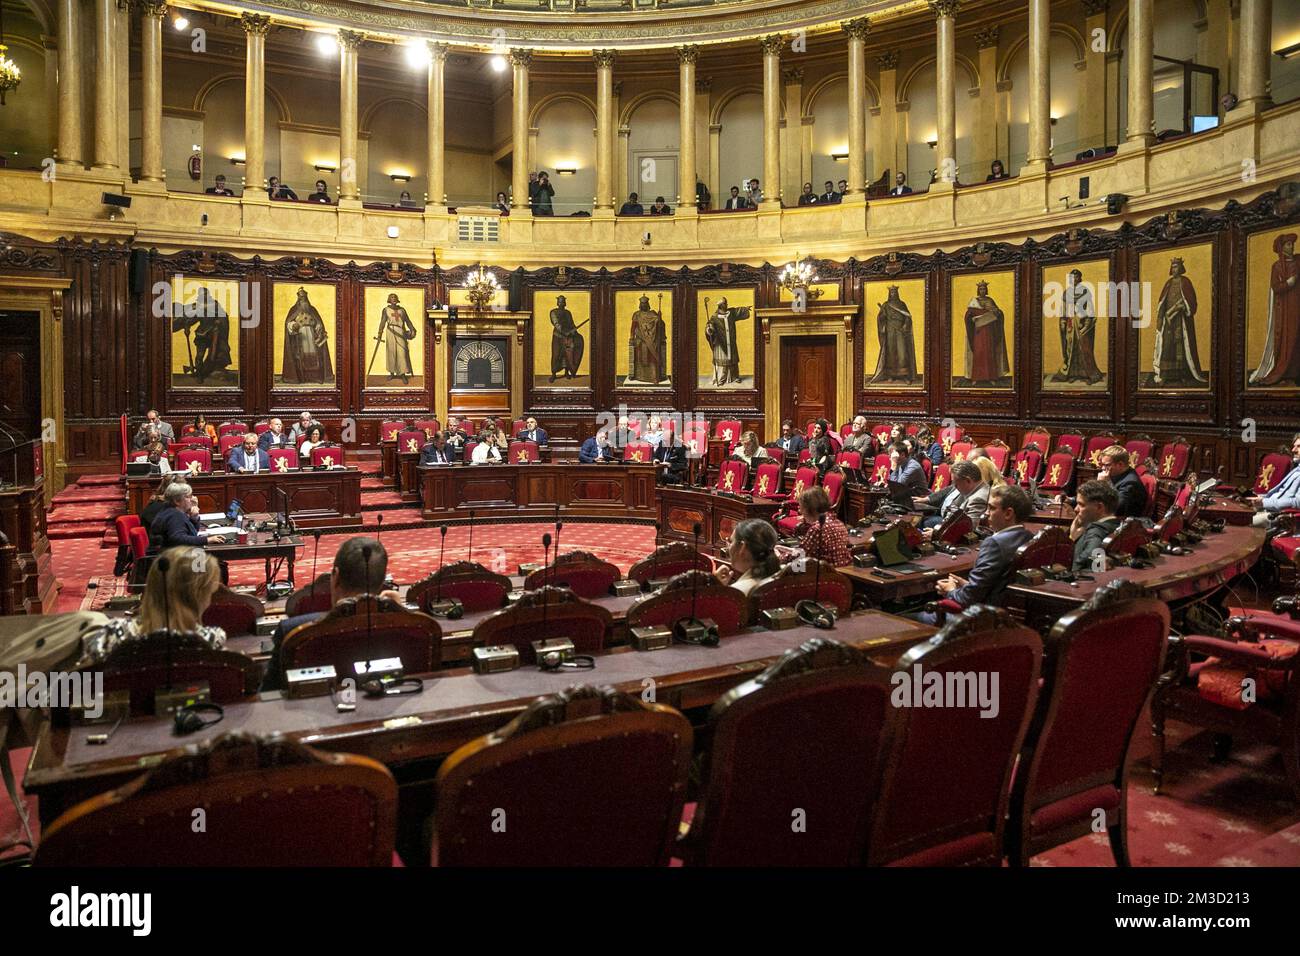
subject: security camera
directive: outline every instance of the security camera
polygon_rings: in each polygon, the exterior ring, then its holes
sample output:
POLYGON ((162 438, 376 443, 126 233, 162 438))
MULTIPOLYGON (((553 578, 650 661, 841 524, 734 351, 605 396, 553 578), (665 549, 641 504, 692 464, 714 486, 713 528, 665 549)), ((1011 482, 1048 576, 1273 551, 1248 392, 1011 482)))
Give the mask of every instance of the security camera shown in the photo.
POLYGON ((641 240, 643 245, 649 245, 651 242, 651 234, 648 230, 642 233, 642 238, 641 240))

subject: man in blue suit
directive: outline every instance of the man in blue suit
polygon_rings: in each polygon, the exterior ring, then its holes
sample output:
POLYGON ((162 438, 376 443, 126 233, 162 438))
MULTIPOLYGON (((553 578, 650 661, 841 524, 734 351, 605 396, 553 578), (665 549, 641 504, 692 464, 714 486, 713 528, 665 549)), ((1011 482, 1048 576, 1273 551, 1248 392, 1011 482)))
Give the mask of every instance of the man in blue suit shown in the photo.
POLYGON ((281 419, 272 417, 269 421, 269 428, 261 434, 258 440, 258 446, 262 451, 267 452, 273 448, 293 448, 294 444, 289 433, 283 427, 281 419))
POLYGON ((519 440, 536 442, 540 447, 548 444, 548 433, 543 429, 539 428, 535 417, 530 416, 526 419, 525 428, 517 437, 519 440))
POLYGON ((1260 509, 1252 520, 1255 527, 1269 527, 1273 514, 1286 510, 1300 509, 1300 432, 1293 437, 1291 449, 1293 457, 1292 467, 1277 485, 1266 494, 1249 498, 1249 503, 1260 509))
POLYGON ((781 434, 777 443, 786 454, 797 456, 801 451, 807 447, 807 441, 803 434, 794 430, 792 421, 788 419, 781 422, 781 434))
POLYGON ((191 486, 183 482, 173 481, 163 493, 165 505, 154 518, 149 527, 150 551, 157 552, 173 546, 186 546, 203 547, 208 543, 216 544, 225 543, 222 536, 208 536, 202 532, 197 518, 198 510, 194 500, 191 486))
POLYGON ((579 451, 579 459, 580 463, 608 462, 613 460, 613 450, 608 441, 608 435, 605 429, 601 429, 596 432, 595 436, 585 439, 579 451))
MULTIPOLYGON (((940 596, 954 601, 964 609, 979 604, 996 603, 1009 582, 1012 564, 1017 550, 1033 536, 1023 525, 1034 511, 1027 493, 1016 485, 1003 485, 991 489, 988 506, 989 522, 994 532, 981 542, 976 561, 967 580, 952 574, 936 583, 935 587, 940 596)), ((937 625, 937 616, 930 612, 921 612, 915 617, 924 623, 937 625)))
POLYGON ((231 449, 227 462, 227 471, 232 472, 253 474, 268 471, 270 467, 268 453, 259 447, 258 435, 250 432, 244 436, 242 445, 231 449))

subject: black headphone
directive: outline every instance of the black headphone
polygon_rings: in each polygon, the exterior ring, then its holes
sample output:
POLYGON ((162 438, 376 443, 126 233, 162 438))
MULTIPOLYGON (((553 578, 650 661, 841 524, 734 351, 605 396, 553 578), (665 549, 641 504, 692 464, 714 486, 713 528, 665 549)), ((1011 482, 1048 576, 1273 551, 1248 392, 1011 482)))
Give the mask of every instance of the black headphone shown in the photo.
POLYGON ((720 636, 716 626, 707 628, 699 638, 688 636, 682 628, 674 627, 673 632, 673 643, 710 647, 716 647, 720 645, 720 636))
POLYGON ((423 682, 420 678, 407 677, 403 678, 374 678, 364 681, 359 685, 366 697, 375 698, 420 693, 423 688, 423 682))
POLYGON ((594 669, 596 665, 594 656, 589 655, 576 655, 566 660, 559 651, 549 651, 539 656, 537 663, 541 671, 555 672, 564 669, 594 669))
POLYGON ((214 703, 197 703, 186 707, 178 708, 174 716, 174 730, 177 735, 187 735, 220 722, 224 717, 224 710, 221 706, 214 703), (203 719, 202 713, 215 713, 215 717, 207 720, 203 719))
POLYGON ((810 599, 805 599, 797 602, 795 608, 796 613, 802 622, 819 629, 830 629, 834 628, 836 617, 834 609, 829 606, 810 599))

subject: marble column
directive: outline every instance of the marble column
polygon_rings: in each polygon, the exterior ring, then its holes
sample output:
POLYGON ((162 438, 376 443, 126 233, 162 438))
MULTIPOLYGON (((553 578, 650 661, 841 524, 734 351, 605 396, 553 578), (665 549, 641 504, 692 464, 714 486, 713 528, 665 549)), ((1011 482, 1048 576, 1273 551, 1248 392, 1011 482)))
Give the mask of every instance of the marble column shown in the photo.
POLYGON ((1238 108, 1254 113, 1272 106, 1270 91, 1270 72, 1272 9, 1272 0, 1240 0, 1240 18, 1238 108))
POLYGON ((1115 142, 1107 134, 1107 108, 1112 97, 1107 97, 1107 65, 1105 48, 1094 51, 1092 38, 1098 30, 1102 31, 1100 36, 1106 36, 1107 20, 1107 0, 1083 0, 1083 11, 1085 18, 1084 40, 1085 44, 1084 71, 1081 90, 1082 97, 1078 114, 1078 137, 1081 147, 1088 147, 1115 142), (1096 104, 1103 104, 1099 109, 1096 104))
POLYGON ((695 212, 696 140, 696 83, 695 74, 699 48, 692 45, 677 47, 679 66, 679 153, 678 160, 679 182, 676 211, 695 212))
POLYGON ((245 125, 245 146, 244 197, 264 190, 266 182, 264 162, 265 108, 265 38, 270 26, 270 17, 245 13, 241 17, 241 24, 246 34, 245 125))
POLYGON ((531 213, 528 190, 529 81, 529 69, 533 55, 531 50, 515 48, 510 51, 513 86, 512 137, 512 205, 515 209, 531 213))
POLYGON ((955 93, 955 15, 959 6, 959 0, 929 0, 929 5, 936 18, 936 47, 937 145, 935 160, 938 171, 938 180, 935 185, 941 189, 952 188, 956 180, 955 93))
MULTIPOLYGON (((102 82, 95 83, 95 102, 94 169, 118 171, 117 141, 118 137, 117 100, 118 91, 115 82, 102 82)), ((110 78, 114 76, 115 62, 114 48, 118 41, 117 30, 117 13, 115 0, 95 0, 95 67, 97 78, 110 78)))
POLYGON ((781 90, 780 57, 785 38, 778 33, 763 38, 760 42, 763 55, 763 179, 761 186, 764 203, 780 203, 780 164, 779 141, 780 100, 781 90))
POLYGON ((615 119, 613 113, 613 68, 616 57, 613 50, 596 50, 592 52, 596 63, 597 124, 596 129, 596 210, 610 210, 614 205, 613 189, 615 119))
POLYGON ((348 30, 340 30, 338 36, 340 55, 340 179, 339 194, 340 200, 360 200, 360 171, 358 167, 358 48, 364 38, 363 34, 348 30))
MULTIPOLYGON (((841 25, 847 35, 848 101, 848 153, 847 188, 850 195, 859 195, 865 191, 866 180, 865 161, 866 150, 865 127, 866 88, 865 83, 865 41, 870 29, 869 20, 865 17, 853 19, 841 25)), ((814 183, 814 191, 818 190, 818 185, 814 183)))
POLYGON ((974 37, 978 53, 979 86, 978 119, 974 129, 974 149, 975 161, 982 167, 991 165, 992 161, 1001 158, 997 144, 997 59, 1000 30, 996 25, 976 31, 974 37))
POLYGON ((427 206, 441 206, 445 204, 445 67, 448 48, 447 44, 429 41, 427 45, 429 54, 427 117, 427 206))
POLYGON ((1129 0, 1128 45, 1128 116, 1126 144, 1129 150, 1149 147, 1154 142, 1153 123, 1153 24, 1152 20, 1153 0, 1129 0))
POLYGON ((80 3, 76 0, 59 0, 58 21, 58 162, 66 164, 81 165, 83 154, 82 105, 82 81, 80 52, 81 34, 80 3))
POLYGON ((907 172, 905 156, 900 163, 897 134, 897 70, 900 53, 894 49, 878 55, 876 61, 879 69, 880 115, 878 125, 877 170, 872 171, 872 180, 887 171, 890 175, 889 184, 892 188, 894 178, 899 171, 907 172))
POLYGON ((141 86, 142 94, 141 117, 141 180, 152 182, 164 181, 162 155, 162 20, 168 10, 163 0, 141 0, 139 7, 141 15, 141 86))
POLYGON ((1029 42, 1029 105, 1027 165, 1043 170, 1051 159, 1050 77, 1048 64, 1050 19, 1049 0, 1028 0, 1029 42))

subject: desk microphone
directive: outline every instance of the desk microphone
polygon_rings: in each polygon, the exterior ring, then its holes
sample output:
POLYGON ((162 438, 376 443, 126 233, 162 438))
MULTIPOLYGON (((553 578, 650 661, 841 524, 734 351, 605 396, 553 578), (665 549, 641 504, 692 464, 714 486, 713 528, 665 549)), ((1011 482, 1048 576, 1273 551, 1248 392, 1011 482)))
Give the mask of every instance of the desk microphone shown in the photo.
POLYGON ((362 552, 365 568, 366 629, 366 670, 368 674, 374 657, 373 652, 373 635, 372 631, 370 581, 369 573, 370 563, 374 547, 368 544, 362 547, 362 552))
POLYGON ((383 512, 379 512, 376 517, 377 517, 376 541, 381 543, 381 535, 384 516, 383 512))
POLYGON ((166 688, 169 692, 172 688, 173 670, 173 636, 170 625, 170 604, 166 578, 170 567, 170 560, 165 557, 159 557, 156 563, 159 571, 164 607, 164 621, 167 634, 167 648, 166 661, 167 679, 166 688))
MULTIPOLYGON (((549 575, 549 551, 551 543, 551 537, 549 533, 544 533, 542 537, 542 542, 544 546, 544 571, 542 589, 546 588, 549 575)), ((549 596, 543 590, 543 617, 542 621, 543 635, 543 639, 545 637, 549 596)))
POLYGON ((317 563, 320 537, 322 533, 320 529, 313 529, 312 533, 314 540, 314 547, 312 571, 310 581, 310 586, 314 595, 315 589, 317 563))
POLYGON ((457 620, 463 616, 464 610, 462 602, 454 597, 444 601, 441 596, 442 578, 441 574, 444 564, 445 540, 449 526, 444 522, 439 528, 441 537, 438 572, 436 573, 437 585, 434 603, 427 608, 428 613, 434 616, 457 620))
POLYGON ((472 549, 475 514, 475 510, 470 510, 469 515, 469 532, 468 555, 468 560, 472 562, 472 549))
POLYGON ((824 537, 827 514, 823 512, 818 517, 818 553, 814 560, 816 564, 815 571, 815 595, 813 600, 802 600, 796 603, 795 609, 801 621, 820 629, 832 629, 835 622, 835 611, 820 602, 820 581, 821 555, 824 550, 824 537))
MULTIPOLYGON (((720 640, 716 623, 710 619, 700 619, 696 618, 698 585, 700 572, 696 569, 692 569, 692 593, 691 614, 689 618, 679 620, 673 624, 673 638, 674 642, 714 647, 719 646, 720 640)), ((693 526, 695 548, 698 554, 698 545, 702 527, 698 521, 693 526)))

